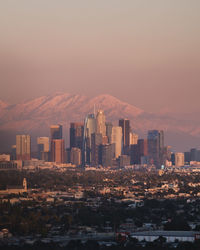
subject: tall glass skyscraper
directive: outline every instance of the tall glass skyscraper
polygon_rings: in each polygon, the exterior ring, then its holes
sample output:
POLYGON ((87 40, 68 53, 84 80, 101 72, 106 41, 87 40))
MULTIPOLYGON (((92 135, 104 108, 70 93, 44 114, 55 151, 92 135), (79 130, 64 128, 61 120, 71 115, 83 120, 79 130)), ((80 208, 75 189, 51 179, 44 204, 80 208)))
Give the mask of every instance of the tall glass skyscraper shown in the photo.
POLYGON ((91 135, 96 132, 96 122, 95 115, 93 114, 88 114, 85 119, 84 126, 83 146, 82 149, 83 150, 82 157, 82 163, 83 165, 88 164, 90 164, 91 158, 91 135))
POLYGON ((120 119, 119 121, 119 125, 122 129, 122 138, 123 150, 123 154, 129 154, 130 137, 130 121, 127 119, 120 119))
POLYGON ((70 123, 70 149, 75 147, 76 148, 82 149, 83 143, 83 139, 84 127, 83 123, 79 123, 75 122, 77 123, 70 123))
POLYGON ((163 159, 164 141, 164 132, 161 130, 149 130, 148 133, 148 147, 149 163, 151 163, 155 165, 155 166, 159 168, 163 163, 163 159))

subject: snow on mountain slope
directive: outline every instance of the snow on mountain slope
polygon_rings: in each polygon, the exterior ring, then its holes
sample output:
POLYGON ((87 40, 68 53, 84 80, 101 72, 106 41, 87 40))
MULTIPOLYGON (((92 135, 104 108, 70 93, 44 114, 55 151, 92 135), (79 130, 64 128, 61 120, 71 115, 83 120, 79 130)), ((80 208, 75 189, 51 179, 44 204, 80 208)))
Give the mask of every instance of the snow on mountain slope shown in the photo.
POLYGON ((70 122, 83 122, 86 115, 94 112, 94 104, 95 106, 95 110, 102 109, 104 110, 106 117, 106 121, 110 121, 117 126, 119 118, 125 118, 130 119, 132 129, 136 132, 142 135, 146 134, 147 130, 152 129, 162 129, 169 133, 180 133, 192 138, 200 138, 200 126, 198 121, 192 121, 186 117, 181 119, 170 115, 170 113, 166 114, 156 114, 148 113, 141 109, 120 100, 110 95, 106 94, 100 95, 93 98, 86 97, 88 96, 65 93, 56 93, 52 95, 43 96, 14 105, 10 105, 0 101, 0 131, 14 131, 17 133, 29 133, 35 136, 49 136, 49 128, 51 124, 61 123, 64 129, 64 134, 68 135, 68 130, 70 122))

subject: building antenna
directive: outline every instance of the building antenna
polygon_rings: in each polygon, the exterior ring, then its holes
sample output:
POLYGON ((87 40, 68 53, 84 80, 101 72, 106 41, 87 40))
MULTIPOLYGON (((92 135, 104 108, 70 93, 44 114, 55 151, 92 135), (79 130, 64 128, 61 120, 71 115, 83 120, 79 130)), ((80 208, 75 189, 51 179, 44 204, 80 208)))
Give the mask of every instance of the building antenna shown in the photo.
POLYGON ((95 110, 95 103, 94 106, 94 116, 96 111, 95 110))

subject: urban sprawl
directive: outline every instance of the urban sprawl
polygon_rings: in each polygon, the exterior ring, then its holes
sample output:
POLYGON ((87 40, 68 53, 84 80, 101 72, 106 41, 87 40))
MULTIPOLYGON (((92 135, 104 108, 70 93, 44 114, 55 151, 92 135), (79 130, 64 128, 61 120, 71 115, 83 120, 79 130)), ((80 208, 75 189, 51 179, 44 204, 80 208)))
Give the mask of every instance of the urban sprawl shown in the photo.
POLYGON ((50 137, 37 137, 37 153, 31 152, 31 135, 16 135, 16 145, 12 146, 10 153, 0 154, 0 248, 5 249, 142 249, 200 249, 200 150, 194 148, 187 152, 171 152, 171 147, 164 144, 164 130, 149 130, 146 139, 139 139, 137 134, 132 131, 130 121, 126 119, 120 119, 117 127, 110 122, 106 122, 104 111, 100 110, 95 114, 88 114, 83 123, 71 123, 69 131, 70 137, 70 146, 66 149, 63 137, 62 125, 58 124, 50 126, 50 137))

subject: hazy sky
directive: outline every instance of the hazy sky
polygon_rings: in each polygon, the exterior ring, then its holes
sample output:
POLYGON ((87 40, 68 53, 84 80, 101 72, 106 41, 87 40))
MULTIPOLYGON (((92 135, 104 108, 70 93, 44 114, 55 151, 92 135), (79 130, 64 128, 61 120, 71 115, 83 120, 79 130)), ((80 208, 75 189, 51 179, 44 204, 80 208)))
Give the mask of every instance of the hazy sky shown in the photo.
POLYGON ((200 98, 200 0, 194 0, 57 0, 0 0, 0 99, 13 103, 34 97, 59 91, 84 94, 92 96, 104 93, 110 94, 148 111, 157 111, 167 108, 182 112, 199 112, 200 98))

